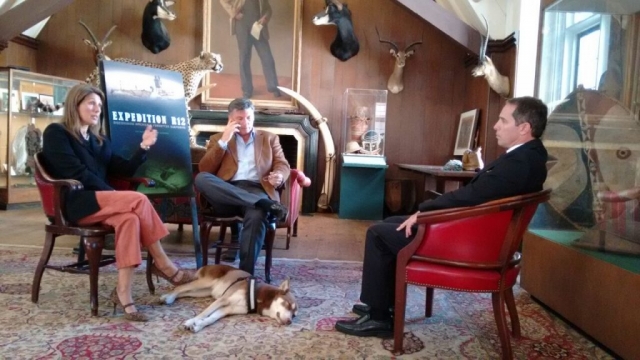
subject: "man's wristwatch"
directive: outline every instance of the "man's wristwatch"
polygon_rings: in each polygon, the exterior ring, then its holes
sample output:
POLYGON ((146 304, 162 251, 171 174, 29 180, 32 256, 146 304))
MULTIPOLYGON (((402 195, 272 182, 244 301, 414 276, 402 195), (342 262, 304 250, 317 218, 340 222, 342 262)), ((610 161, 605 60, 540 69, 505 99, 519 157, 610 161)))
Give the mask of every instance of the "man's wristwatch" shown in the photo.
POLYGON ((146 151, 148 151, 150 148, 150 146, 145 146, 141 141, 140 145, 140 149, 141 148, 146 151))

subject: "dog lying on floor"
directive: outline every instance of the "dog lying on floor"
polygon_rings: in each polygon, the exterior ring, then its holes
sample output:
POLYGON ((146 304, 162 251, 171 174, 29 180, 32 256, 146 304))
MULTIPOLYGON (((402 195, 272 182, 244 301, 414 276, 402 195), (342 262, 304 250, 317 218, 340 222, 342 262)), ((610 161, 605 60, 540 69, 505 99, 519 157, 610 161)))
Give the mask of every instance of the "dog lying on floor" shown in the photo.
POLYGON ((255 313, 273 318, 281 325, 289 325, 294 317, 297 309, 296 301, 289 288, 289 279, 285 280, 279 287, 257 281, 249 273, 227 265, 208 265, 198 270, 197 279, 189 283, 177 287, 171 292, 161 296, 161 300, 166 304, 172 304, 177 298, 186 297, 205 297, 210 296, 215 299, 213 303, 195 317, 184 322, 183 327, 194 332, 198 332, 203 328, 214 323, 218 320, 229 315, 255 313))

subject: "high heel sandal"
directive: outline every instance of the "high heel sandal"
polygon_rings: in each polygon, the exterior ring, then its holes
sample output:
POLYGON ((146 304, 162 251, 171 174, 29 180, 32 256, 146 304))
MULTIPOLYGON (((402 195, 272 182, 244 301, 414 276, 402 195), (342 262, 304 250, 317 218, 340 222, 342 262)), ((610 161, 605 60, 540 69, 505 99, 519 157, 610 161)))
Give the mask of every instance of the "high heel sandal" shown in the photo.
POLYGON ((196 279, 195 275, 193 272, 181 269, 178 269, 172 276, 168 276, 155 266, 155 263, 151 263, 151 273, 157 277, 160 277, 166 280, 173 285, 176 286, 182 285, 190 282, 196 279), (182 274, 181 280, 175 280, 181 272, 182 274))
POLYGON ((135 303, 125 304, 127 305, 122 305, 117 293, 117 287, 112 292, 110 297, 112 302, 114 306, 113 313, 115 316, 116 312, 117 306, 123 307, 124 317, 126 320, 138 322, 146 322, 150 319, 147 316, 138 311, 130 313, 127 313, 126 310, 127 307, 135 306, 135 303))

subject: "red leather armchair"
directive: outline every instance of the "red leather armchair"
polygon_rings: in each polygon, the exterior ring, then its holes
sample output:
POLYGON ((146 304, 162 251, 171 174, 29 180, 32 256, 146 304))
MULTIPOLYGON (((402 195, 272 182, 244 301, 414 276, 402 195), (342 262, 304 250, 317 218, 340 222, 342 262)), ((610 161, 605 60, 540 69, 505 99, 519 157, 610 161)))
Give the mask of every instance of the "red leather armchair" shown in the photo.
POLYGON ((512 352, 506 322, 504 307, 505 302, 511 319, 512 334, 516 337, 520 337, 520 327, 512 289, 519 273, 519 264, 521 256, 517 251, 520 245, 524 233, 539 203, 548 201, 551 190, 545 190, 540 192, 503 199, 472 207, 451 209, 429 212, 418 215, 419 228, 414 240, 400 251, 397 258, 394 321, 394 353, 402 353, 407 283, 427 287, 427 296, 425 308, 425 317, 431 317, 434 288, 470 292, 487 292, 492 293, 493 308, 504 359, 512 359, 512 352))
MULTIPOLYGON (((270 271, 272 263, 272 253, 276 229, 279 228, 287 228, 287 243, 286 247, 288 250, 291 235, 297 236, 297 223, 299 212, 300 201, 302 194, 302 188, 310 186, 311 181, 302 171, 295 169, 291 169, 289 177, 284 186, 278 189, 280 193, 280 202, 290 210, 285 221, 271 223, 267 229, 263 248, 266 252, 265 265, 265 282, 270 283, 270 271)), ((227 227, 235 222, 241 222, 243 218, 238 216, 232 217, 224 217, 216 214, 208 204, 204 197, 198 194, 198 201, 200 220, 200 243, 202 247, 203 259, 203 265, 207 265, 208 261, 209 239, 212 226, 220 226, 219 238, 214 245, 216 249, 215 264, 220 264, 222 249, 237 249, 240 247, 236 244, 223 243, 227 227)))
MULTIPOLYGON (((48 174, 41 161, 41 153, 37 153, 35 157, 35 179, 39 192, 44 212, 50 223, 45 225, 46 236, 40 260, 37 266, 32 285, 32 302, 37 303, 39 298, 40 285, 45 268, 64 272, 90 274, 90 297, 92 316, 98 316, 98 277, 99 267, 105 266, 115 262, 115 256, 102 256, 105 240, 105 236, 114 233, 113 227, 104 226, 77 226, 70 223, 64 216, 64 200, 63 191, 77 191, 83 189, 83 185, 78 181, 70 179, 55 179, 48 174), (63 235, 80 236, 80 252, 77 263, 55 266, 48 264, 57 237, 63 235)), ((111 184, 117 188, 124 186, 129 188, 134 184, 142 183, 148 186, 153 186, 151 179, 141 178, 135 179, 115 179, 111 184)), ((150 267, 147 265, 147 279, 151 290, 151 278, 150 267)))

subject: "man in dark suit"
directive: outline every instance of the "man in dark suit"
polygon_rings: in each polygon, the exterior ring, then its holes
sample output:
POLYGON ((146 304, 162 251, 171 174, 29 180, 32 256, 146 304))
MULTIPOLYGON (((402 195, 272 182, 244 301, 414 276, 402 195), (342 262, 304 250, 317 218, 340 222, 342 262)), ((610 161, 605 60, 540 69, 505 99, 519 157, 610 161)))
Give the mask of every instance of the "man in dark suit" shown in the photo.
POLYGON ((239 52, 241 84, 244 98, 251 98, 253 94, 253 83, 251 67, 251 61, 252 49, 254 46, 261 62, 267 86, 267 90, 277 97, 281 96, 279 89, 274 59, 269 44, 269 34, 267 26, 272 14, 272 10, 268 0, 220 0, 221 4, 230 17, 231 34, 236 36, 239 52), (252 28, 258 24, 262 27, 257 38, 252 35, 252 28))
POLYGON ((420 204, 418 212, 409 217, 392 217, 371 226, 367 229, 361 295, 360 299, 364 304, 355 304, 352 311, 362 317, 354 321, 338 321, 335 327, 337 331, 356 336, 371 336, 388 337, 393 335, 391 307, 394 301, 396 257, 399 251, 412 241, 417 230, 416 221, 418 214, 422 212, 449 208, 473 206, 497 199, 540 191, 547 176, 546 166, 547 152, 539 138, 545 130, 547 119, 547 106, 539 100, 531 97, 521 97, 507 100, 494 127, 498 145, 506 149, 506 153, 484 168, 464 187, 420 204))
POLYGON ((217 213, 232 216, 243 215, 242 229, 239 236, 240 244, 240 263, 239 268, 253 274, 255 263, 262 248, 270 215, 282 221, 286 218, 289 210, 279 203, 279 195, 276 189, 286 181, 290 174, 290 167, 285 157, 277 135, 253 128, 254 118, 254 106, 250 100, 245 98, 239 98, 232 101, 228 106, 229 115, 228 124, 223 132, 211 136, 206 152, 199 164, 199 173, 195 179, 195 186, 206 198, 217 213))

